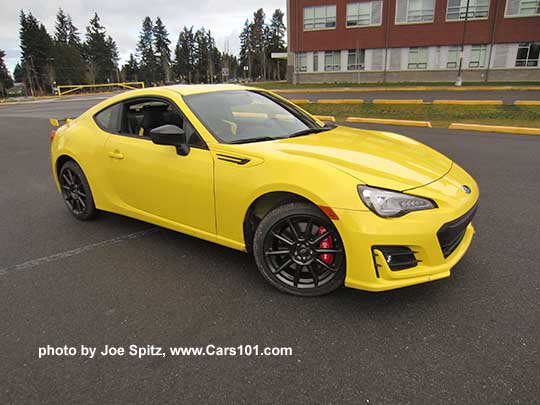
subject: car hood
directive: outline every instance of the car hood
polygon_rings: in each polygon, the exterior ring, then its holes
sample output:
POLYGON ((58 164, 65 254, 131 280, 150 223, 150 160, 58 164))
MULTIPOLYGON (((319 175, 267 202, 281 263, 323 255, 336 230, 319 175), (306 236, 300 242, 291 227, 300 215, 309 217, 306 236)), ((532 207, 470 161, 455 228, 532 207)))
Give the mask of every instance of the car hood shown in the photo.
POLYGON ((362 183, 378 187, 402 191, 413 189, 434 182, 447 174, 452 166, 452 161, 443 155, 423 144, 404 136, 388 132, 363 130, 346 127, 336 127, 335 129, 316 134, 287 139, 269 143, 278 151, 286 154, 314 159, 347 173, 356 178, 362 183))

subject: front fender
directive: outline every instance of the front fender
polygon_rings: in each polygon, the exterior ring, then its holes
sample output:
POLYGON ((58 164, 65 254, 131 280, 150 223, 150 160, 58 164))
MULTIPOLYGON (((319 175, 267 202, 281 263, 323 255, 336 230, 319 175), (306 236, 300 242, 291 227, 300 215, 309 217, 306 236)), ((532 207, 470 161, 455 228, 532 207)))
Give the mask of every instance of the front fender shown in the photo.
POLYGON ((215 201, 218 239, 223 243, 244 250, 244 231, 243 226, 246 215, 252 203, 265 194, 277 192, 283 192, 295 194, 304 198, 319 206, 358 210, 367 210, 360 200, 357 191, 358 181, 350 175, 324 164, 315 164, 307 159, 300 158, 292 160, 288 159, 268 159, 264 163, 251 167, 245 167, 225 162, 219 160, 215 161, 215 201))

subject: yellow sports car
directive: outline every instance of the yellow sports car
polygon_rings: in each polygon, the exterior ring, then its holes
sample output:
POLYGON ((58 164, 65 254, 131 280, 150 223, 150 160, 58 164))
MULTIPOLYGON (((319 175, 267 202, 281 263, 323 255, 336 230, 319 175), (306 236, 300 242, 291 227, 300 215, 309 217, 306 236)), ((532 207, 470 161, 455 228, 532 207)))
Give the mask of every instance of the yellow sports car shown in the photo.
POLYGON ((343 285, 370 291, 382 291, 445 278, 469 248, 474 231, 471 223, 479 196, 478 186, 471 176, 445 156, 414 140, 392 133, 326 125, 295 105, 272 93, 259 89, 228 85, 180 85, 131 91, 110 98, 51 132, 52 172, 67 206, 76 219, 88 220, 99 210, 114 212, 253 254, 257 265, 264 278, 280 290, 302 296, 313 296, 328 293, 343 285))

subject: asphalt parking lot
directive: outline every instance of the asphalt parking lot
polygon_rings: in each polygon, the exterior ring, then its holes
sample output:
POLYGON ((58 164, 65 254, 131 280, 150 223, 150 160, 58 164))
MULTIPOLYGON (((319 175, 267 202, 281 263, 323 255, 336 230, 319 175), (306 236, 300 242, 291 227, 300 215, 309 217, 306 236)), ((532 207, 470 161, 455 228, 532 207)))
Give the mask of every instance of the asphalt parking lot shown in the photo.
POLYGON ((270 287, 259 275, 251 256, 127 218, 105 213, 92 222, 81 223, 72 218, 55 188, 50 171, 48 117, 74 116, 100 99, 73 100, 0 107, 0 247, 0 397, 2 403, 128 402, 168 403, 201 402, 298 403, 302 402, 407 403, 535 403, 540 396, 540 275, 537 256, 540 239, 540 137, 466 132, 441 129, 363 126, 403 133, 446 153, 475 177, 481 189, 480 208, 474 222, 477 232, 470 251, 456 267, 450 279, 378 294, 345 289, 321 298, 305 299, 285 295, 270 287), (39 346, 101 346, 107 345, 206 346, 236 346, 244 344, 293 348, 292 357, 103 357, 90 359, 77 356, 37 358, 39 346))

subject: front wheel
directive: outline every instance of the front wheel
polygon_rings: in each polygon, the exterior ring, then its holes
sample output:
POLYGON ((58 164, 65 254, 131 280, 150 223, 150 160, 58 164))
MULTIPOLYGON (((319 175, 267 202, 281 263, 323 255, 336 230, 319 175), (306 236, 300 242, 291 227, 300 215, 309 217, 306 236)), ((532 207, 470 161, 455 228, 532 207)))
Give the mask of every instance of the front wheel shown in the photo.
POLYGON ((337 230, 331 221, 316 207, 310 204, 296 202, 283 205, 273 210, 262 219, 255 233, 253 247, 254 256, 258 267, 264 278, 281 291, 300 296, 314 296, 323 295, 331 292, 343 285, 346 269, 346 257, 342 241, 337 230))
POLYGON ((68 161, 60 168, 59 178, 62 194, 67 207, 74 217, 80 220, 90 220, 96 213, 96 209, 91 191, 87 180, 81 168, 73 161, 68 161))

